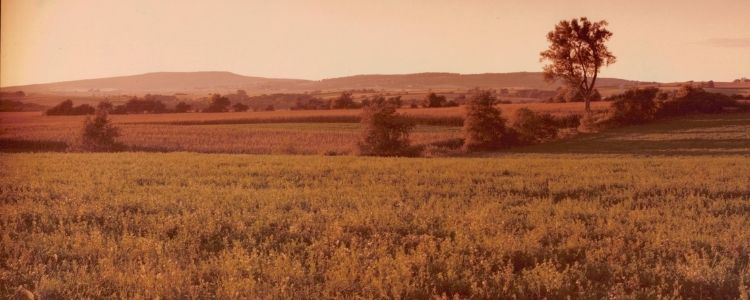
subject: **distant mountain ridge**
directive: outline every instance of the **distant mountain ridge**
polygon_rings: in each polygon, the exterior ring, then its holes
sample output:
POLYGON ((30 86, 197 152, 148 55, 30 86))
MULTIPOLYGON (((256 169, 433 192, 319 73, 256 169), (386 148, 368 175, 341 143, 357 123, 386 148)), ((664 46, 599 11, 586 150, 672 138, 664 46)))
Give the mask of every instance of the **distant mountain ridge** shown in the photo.
MULTIPOLYGON (((559 84, 546 82, 541 72, 490 73, 481 74, 435 73, 398 74, 390 75, 359 75, 319 80, 285 79, 247 76, 221 71, 207 71, 205 72, 159 72, 134 75, 17 86, 1 87, 1 91, 12 91, 21 90, 27 93, 54 94, 134 94, 157 93, 167 94, 183 92, 192 94, 221 93, 245 89, 249 94, 268 93, 297 92, 323 90, 373 89, 379 90, 442 89, 502 88, 555 89, 559 84)), ((597 86, 609 86, 634 85, 635 81, 613 78, 599 78, 597 86)))

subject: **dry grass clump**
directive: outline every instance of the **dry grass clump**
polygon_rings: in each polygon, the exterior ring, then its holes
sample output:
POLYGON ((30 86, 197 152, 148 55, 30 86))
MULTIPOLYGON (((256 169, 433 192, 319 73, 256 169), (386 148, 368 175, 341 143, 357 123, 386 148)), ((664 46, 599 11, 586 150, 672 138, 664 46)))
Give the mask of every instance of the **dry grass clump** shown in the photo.
POLYGON ((750 216, 750 188, 746 175, 750 173, 750 159, 740 155, 657 157, 615 155, 509 155, 499 158, 420 159, 306 156, 248 156, 177 153, 163 154, 130 153, 0 154, 0 295, 11 295, 20 284, 36 294, 69 299, 90 298, 389 298, 430 299, 440 297, 496 299, 635 298, 735 299, 747 294, 750 283, 750 216))

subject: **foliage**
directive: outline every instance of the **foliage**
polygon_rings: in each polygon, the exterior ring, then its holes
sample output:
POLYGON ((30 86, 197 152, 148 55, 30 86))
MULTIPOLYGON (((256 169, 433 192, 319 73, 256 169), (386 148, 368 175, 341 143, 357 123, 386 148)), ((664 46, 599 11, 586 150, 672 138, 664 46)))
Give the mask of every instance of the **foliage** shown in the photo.
POLYGON ((82 104, 75 107, 71 100, 66 100, 51 108, 46 111, 46 115, 86 115, 94 113, 95 108, 88 104, 82 104))
POLYGON ((412 121, 396 113, 396 107, 393 101, 390 101, 383 97, 379 96, 371 99, 369 105, 363 108, 361 118, 362 136, 358 144, 358 152, 362 155, 387 156, 411 156, 415 155, 416 150, 410 146, 409 138, 409 134, 415 125, 412 121))
POLYGON ((339 97, 338 97, 332 101, 331 106, 332 109, 348 109, 359 108, 360 106, 358 103, 354 102, 354 100, 351 92, 342 92, 339 97))
POLYGON ((182 101, 178 103, 177 103, 175 107, 174 112, 179 113, 185 113, 191 110, 192 106, 183 101, 182 101))
POLYGON ((610 120, 619 124, 641 124, 650 121, 654 119, 659 108, 656 97, 659 92, 658 88, 651 87, 643 89, 631 89, 622 94, 614 96, 610 99, 614 100, 612 107, 612 113, 610 120))
POLYGON ((545 65, 544 70, 545 78, 549 80, 562 79, 571 90, 575 90, 580 92, 586 104, 586 111, 590 113, 590 97, 593 92, 600 67, 610 65, 616 61, 615 57, 606 46, 606 42, 611 38, 612 33, 605 27, 609 24, 605 21, 592 22, 584 17, 578 19, 564 20, 555 26, 554 30, 548 33, 547 40, 551 43, 548 49, 540 53, 542 61, 549 61, 549 64, 545 65))
POLYGON ((515 111, 511 129, 512 129, 516 136, 517 142, 521 144, 535 144, 554 139, 557 135, 558 131, 558 123, 552 115, 548 114, 538 114, 527 108, 522 108, 515 111))
MULTIPOLYGON (((557 90, 555 95, 549 99, 549 102, 557 103, 570 102, 584 102, 585 97, 580 89, 571 89, 567 87, 561 87, 557 89, 557 90)), ((594 89, 589 96, 589 101, 601 101, 602 99, 601 95, 597 89, 594 89)))
POLYGON ((29 103, 15 100, 0 99, 0 112, 11 112, 34 111, 45 111, 46 107, 38 104, 33 103, 29 103))
POLYGON ((497 149, 508 145, 503 145, 506 130, 505 125, 506 120, 501 115, 501 111, 494 107, 496 99, 489 91, 477 91, 471 97, 465 107, 466 113, 463 129, 465 138, 464 149, 468 151, 479 150, 488 150, 497 149))
POLYGON ((741 155, 681 156, 596 155, 583 160, 578 154, 512 155, 488 158, 409 159, 397 158, 215 155, 188 153, 41 153, 0 155, 0 283, 0 295, 10 295, 19 284, 36 293, 59 299, 122 298, 132 299, 177 298, 326 299, 404 298, 521 299, 739 299, 750 283, 749 187, 750 158, 741 155))
POLYGON ((213 96, 212 94, 211 102, 208 107, 203 110, 203 112, 227 112, 231 103, 229 99, 226 97, 219 94, 214 94, 213 96))
POLYGON ((235 112, 244 112, 249 110, 247 109, 251 108, 249 106, 242 103, 235 103, 232 107, 235 112))
POLYGON ((177 99, 172 96, 151 95, 147 95, 143 98, 134 97, 128 100, 125 104, 114 107, 111 112, 113 114, 132 114, 155 113, 164 113, 168 112, 166 105, 161 101, 164 99, 177 99))
POLYGON ((119 146, 115 140, 120 134, 119 129, 112 124, 108 117, 108 111, 105 109, 98 109, 93 118, 88 115, 84 121, 83 129, 81 133, 81 139, 80 146, 82 150, 93 151, 107 151, 114 150, 119 146))
POLYGON ((446 97, 443 95, 438 95, 432 92, 429 92, 425 97, 422 102, 422 106, 425 107, 433 108, 438 107, 444 107, 447 102, 446 97))
POLYGON ((723 111, 725 107, 739 107, 738 101, 728 96, 721 94, 708 92, 700 88, 685 86, 672 96, 659 103, 659 110, 656 114, 660 117, 669 117, 686 115, 696 113, 719 113, 723 111))

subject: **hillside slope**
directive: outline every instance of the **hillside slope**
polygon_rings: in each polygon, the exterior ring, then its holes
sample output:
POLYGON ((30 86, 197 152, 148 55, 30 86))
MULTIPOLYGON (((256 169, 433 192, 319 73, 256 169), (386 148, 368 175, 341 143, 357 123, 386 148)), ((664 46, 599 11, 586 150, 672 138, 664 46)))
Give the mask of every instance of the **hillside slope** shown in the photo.
MULTIPOLYGON (((221 93, 243 89, 251 94, 327 90, 368 89, 402 90, 407 89, 469 89, 477 87, 482 88, 506 88, 555 89, 560 84, 545 82, 541 72, 492 73, 480 74, 426 73, 391 75, 359 75, 319 80, 281 79, 245 76, 227 72, 159 72, 136 75, 60 82, 19 86, 3 87, 1 91, 16 91, 21 90, 27 93, 71 95, 110 94, 134 94, 157 93, 168 94, 180 92, 194 94, 221 93)), ((601 78, 598 82, 598 86, 611 86, 632 85, 633 81, 611 78, 601 78)))

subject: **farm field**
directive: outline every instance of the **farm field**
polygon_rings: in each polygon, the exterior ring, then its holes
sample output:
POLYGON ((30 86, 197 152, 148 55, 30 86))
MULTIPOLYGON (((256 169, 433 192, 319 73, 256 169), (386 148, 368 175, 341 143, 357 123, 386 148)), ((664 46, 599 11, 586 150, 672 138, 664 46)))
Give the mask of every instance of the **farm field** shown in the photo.
MULTIPOLYGON (((351 154, 354 150, 354 145, 360 134, 358 122, 361 110, 325 110, 321 111, 285 111, 263 112, 111 115, 113 122, 122 129, 121 142, 134 149, 144 151, 181 151, 221 153, 278 154, 351 154)), ((0 144, 8 151, 61 151, 74 142, 79 135, 84 116, 47 116, 34 112, 0 113, 0 144)), ((462 137, 460 130, 464 112, 462 106, 453 108, 401 109, 400 112, 411 117, 419 124, 410 139, 416 144, 428 144, 462 137)), ((579 103, 535 103, 531 104, 507 104, 499 105, 505 117, 510 118, 515 110, 522 107, 528 107, 536 111, 560 115, 582 113, 583 106, 579 103)), ((610 104, 606 102, 596 102, 593 108, 604 111, 610 104)))
MULTIPOLYGON (((428 159, 178 153, 25 153, 0 155, 0 221, 3 294, 11 294, 10 289, 23 284, 43 295, 67 298, 193 298, 246 296, 252 298, 429 298, 436 296, 470 298, 654 298, 681 295, 692 299, 747 295, 750 278, 750 167, 747 114, 713 116, 698 116, 621 129, 613 133, 579 136, 576 148, 562 142, 476 157, 428 159)), ((277 130, 294 124, 257 124, 259 130, 277 130)), ((317 124, 351 131, 353 124, 317 124)))

